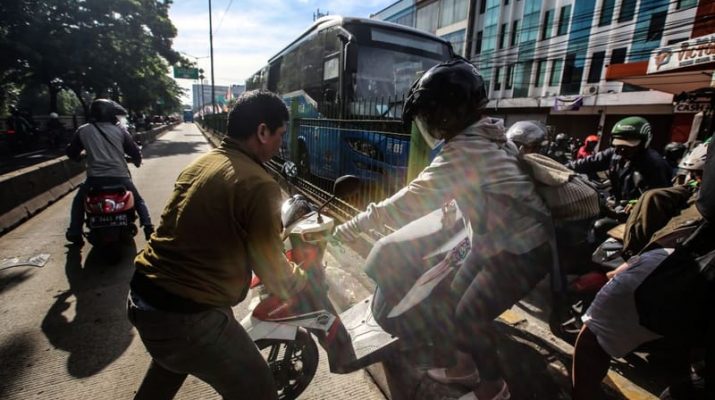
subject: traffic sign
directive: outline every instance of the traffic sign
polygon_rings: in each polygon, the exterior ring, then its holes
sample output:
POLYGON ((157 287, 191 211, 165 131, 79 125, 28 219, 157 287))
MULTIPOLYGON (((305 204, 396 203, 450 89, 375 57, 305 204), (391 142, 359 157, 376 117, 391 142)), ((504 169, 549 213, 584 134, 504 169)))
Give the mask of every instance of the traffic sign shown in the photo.
POLYGON ((181 79, 190 79, 197 80, 199 73, 197 68, 192 68, 178 67, 174 66, 174 78, 181 79))

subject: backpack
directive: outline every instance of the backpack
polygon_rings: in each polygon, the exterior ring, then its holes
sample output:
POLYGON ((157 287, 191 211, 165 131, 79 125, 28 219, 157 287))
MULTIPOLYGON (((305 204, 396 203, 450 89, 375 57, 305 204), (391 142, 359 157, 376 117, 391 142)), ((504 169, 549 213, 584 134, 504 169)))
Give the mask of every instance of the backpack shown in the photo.
POLYGON ((519 156, 533 180, 537 193, 541 196, 550 212, 555 223, 587 220, 598 216, 600 212, 599 195, 595 188, 590 185, 587 180, 558 162, 546 156, 536 153, 532 153, 519 156))

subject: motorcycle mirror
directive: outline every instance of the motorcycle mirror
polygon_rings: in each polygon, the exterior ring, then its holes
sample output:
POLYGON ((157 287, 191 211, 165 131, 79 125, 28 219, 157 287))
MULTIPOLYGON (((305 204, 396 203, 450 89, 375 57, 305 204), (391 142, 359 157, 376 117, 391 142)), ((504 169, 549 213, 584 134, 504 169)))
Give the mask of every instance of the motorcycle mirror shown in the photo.
POLYGON ((354 193, 359 189, 360 185, 360 179, 353 175, 346 175, 338 178, 334 183, 333 188, 333 192, 334 196, 339 197, 346 197, 354 193))
POLYGON ((296 164, 290 161, 286 161, 283 165, 282 169, 282 173, 285 177, 290 178, 294 178, 298 175, 298 171, 297 166, 296 164))

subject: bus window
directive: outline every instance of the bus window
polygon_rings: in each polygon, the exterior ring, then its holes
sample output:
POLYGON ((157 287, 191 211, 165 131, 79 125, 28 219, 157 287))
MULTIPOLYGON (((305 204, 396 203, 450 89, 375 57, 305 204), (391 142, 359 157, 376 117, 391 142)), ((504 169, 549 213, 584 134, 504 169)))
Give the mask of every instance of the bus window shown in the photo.
POLYGON ((323 70, 323 80, 327 80, 334 79, 339 77, 339 56, 335 56, 325 60, 323 70))
POLYGON ((413 81, 420 77, 427 70, 443 60, 403 52, 399 52, 389 49, 363 46, 358 48, 358 65, 356 79, 355 98, 368 99, 397 97, 407 93, 413 81))

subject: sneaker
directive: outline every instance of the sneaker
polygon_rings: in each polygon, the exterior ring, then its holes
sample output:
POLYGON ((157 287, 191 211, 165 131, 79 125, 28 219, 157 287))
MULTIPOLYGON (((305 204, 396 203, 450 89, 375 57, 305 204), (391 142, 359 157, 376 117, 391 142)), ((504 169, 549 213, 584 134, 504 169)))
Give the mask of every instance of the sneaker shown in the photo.
POLYGON ((440 383, 445 384, 454 384, 463 386, 469 388, 473 388, 477 387, 480 382, 480 376, 478 370, 475 369, 472 373, 462 376, 457 377, 453 377, 447 376, 446 372, 446 368, 435 368, 427 371, 427 375, 433 380, 440 383))
POLYGON ((505 381, 500 392, 490 399, 481 399, 477 397, 473 391, 471 391, 462 396, 457 400, 507 400, 511 399, 510 392, 507 385, 505 381))
POLYGON ((145 239, 148 241, 154 231, 154 226, 152 225, 145 225, 143 228, 145 236, 145 239))
POLYGON ((83 238, 81 234, 75 234, 68 232, 67 232, 65 236, 67 241, 71 243, 76 246, 83 246, 84 242, 83 238))

